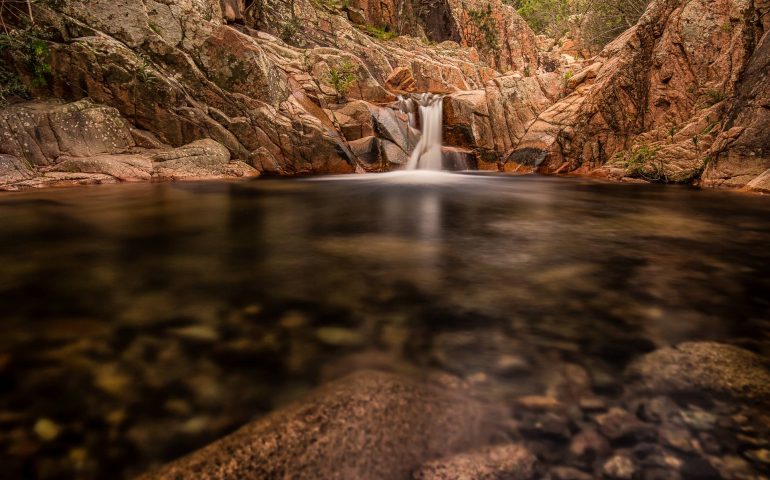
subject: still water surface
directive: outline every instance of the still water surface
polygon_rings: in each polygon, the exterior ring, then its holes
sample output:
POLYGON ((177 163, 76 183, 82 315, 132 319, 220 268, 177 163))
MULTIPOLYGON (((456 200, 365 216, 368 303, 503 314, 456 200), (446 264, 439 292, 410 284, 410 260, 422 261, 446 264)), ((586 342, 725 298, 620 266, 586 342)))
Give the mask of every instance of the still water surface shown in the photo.
POLYGON ((597 393, 611 397, 623 390, 621 372, 630 359, 659 347, 687 340, 719 340, 770 356, 770 202, 767 198, 686 188, 607 184, 578 179, 421 173, 325 179, 263 180, 241 183, 200 183, 121 185, 0 195, 0 478, 127 478, 193 449, 359 365, 413 371, 440 369, 465 378, 489 380, 508 396, 544 393, 554 366, 568 362, 586 370, 597 393))

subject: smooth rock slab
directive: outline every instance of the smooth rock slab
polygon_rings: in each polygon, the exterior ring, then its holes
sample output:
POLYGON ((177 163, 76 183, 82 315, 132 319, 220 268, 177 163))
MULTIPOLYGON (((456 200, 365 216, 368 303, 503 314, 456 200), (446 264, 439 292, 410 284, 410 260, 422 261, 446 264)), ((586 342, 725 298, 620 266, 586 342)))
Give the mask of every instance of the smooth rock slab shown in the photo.
MULTIPOLYGON (((386 373, 363 371, 323 386, 310 397, 283 408, 192 454, 144 476, 140 480, 185 479, 207 480, 324 479, 344 479, 389 480, 408 479, 413 470, 428 461, 487 444, 497 435, 496 424, 500 424, 504 413, 449 389, 386 373)), ((530 458, 520 451, 521 461, 524 465, 530 458)))
POLYGON ((671 394, 709 394, 729 399, 749 402, 770 403, 770 373, 760 357, 752 352, 730 345, 708 342, 688 342, 677 346, 664 348, 643 356, 629 366, 625 376, 632 382, 630 388, 632 392, 671 394))
POLYGON ((527 480, 536 478, 537 470, 537 458, 524 447, 519 445, 503 445, 499 446, 489 447, 460 454, 448 458, 432 461, 427 463, 414 472, 412 480, 527 480))
POLYGON ((34 178, 36 176, 36 172, 26 160, 10 155, 6 155, 0 154, 0 186, 34 178))

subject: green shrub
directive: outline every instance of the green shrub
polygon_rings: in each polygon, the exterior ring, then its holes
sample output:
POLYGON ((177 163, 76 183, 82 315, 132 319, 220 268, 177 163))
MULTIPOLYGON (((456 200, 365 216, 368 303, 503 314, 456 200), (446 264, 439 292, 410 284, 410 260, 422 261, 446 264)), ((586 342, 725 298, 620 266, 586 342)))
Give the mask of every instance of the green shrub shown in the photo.
POLYGON ((721 90, 710 90, 706 92, 707 99, 706 103, 708 107, 713 106, 725 100, 726 94, 721 90))
POLYGON ((340 98, 344 98, 350 88, 357 80, 357 75, 358 67, 348 59, 344 59, 338 66, 331 66, 327 79, 340 98))
POLYGON ((627 175, 634 177, 641 178, 651 182, 665 182, 667 181, 662 162, 657 160, 658 149, 647 145, 642 145, 637 147, 629 153, 622 154, 624 161, 627 175))
POLYGON ((26 87, 20 79, 14 74, 0 68, 0 106, 5 106, 9 98, 15 96, 23 98, 29 98, 29 93, 26 87))
POLYGON ((497 23, 493 15, 493 10, 491 4, 487 4, 487 8, 478 10, 472 9, 468 10, 468 14, 472 23, 480 35, 480 39, 483 47, 490 51, 495 51, 499 50, 499 43, 497 23))
POLYGON ((572 13, 572 9, 568 0, 513 0, 509 2, 526 21, 535 32, 539 34, 545 34, 555 38, 561 37, 567 31, 566 21, 572 13))
POLYGON ((301 30, 301 24, 300 20, 296 17, 292 17, 288 22, 283 25, 280 33, 280 37, 285 43, 290 43, 301 30))
POLYGON ((395 33, 390 31, 388 27, 380 27, 373 25, 361 25, 360 28, 366 33, 376 39, 383 41, 388 41, 393 39, 399 36, 395 33))
POLYGON ((36 28, 31 27, 23 29, 13 29, 5 33, 0 34, 0 53, 7 50, 12 51, 15 56, 25 62, 29 73, 32 78, 32 85, 36 87, 42 87, 47 85, 47 78, 51 73, 52 70, 49 61, 50 54, 48 43, 37 36, 42 33, 36 28))
POLYGON ((558 39, 570 30, 570 22, 577 22, 584 40, 592 47, 596 49, 601 48, 637 22, 644 12, 650 0, 605 0, 601 1, 589 0, 505 0, 508 4, 512 5, 536 33, 543 34, 558 39))

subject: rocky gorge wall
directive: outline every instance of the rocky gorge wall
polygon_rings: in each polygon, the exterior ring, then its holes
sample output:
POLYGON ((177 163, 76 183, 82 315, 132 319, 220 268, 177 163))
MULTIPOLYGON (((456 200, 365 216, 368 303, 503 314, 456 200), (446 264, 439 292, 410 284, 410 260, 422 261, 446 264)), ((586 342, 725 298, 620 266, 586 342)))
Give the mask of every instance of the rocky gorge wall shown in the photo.
POLYGON ((638 24, 623 34, 565 82, 569 94, 542 113, 506 161, 513 164, 530 166, 542 172, 571 172, 595 174, 617 179, 633 177, 650 181, 684 183, 702 180, 702 185, 742 187, 768 192, 766 172, 770 165, 767 113, 770 99, 764 79, 768 78, 768 25, 770 5, 762 1, 659 0, 652 3, 638 24))
POLYGON ((395 105, 396 95, 423 92, 444 93, 445 148, 481 169, 526 172, 594 174, 615 179, 678 182, 766 190, 769 166, 767 117, 768 23, 768 2, 747 0, 654 0, 640 22, 588 61, 573 57, 574 48, 535 35, 513 8, 497 0, 388 0, 383 2, 318 0, 177 0, 170 2, 127 0, 63 0, 33 4, 34 28, 23 28, 24 18, 4 18, 5 23, 18 26, 0 52, 7 69, 36 97, 59 99, 12 104, 0 116, 0 188, 174 178, 341 173, 390 170, 404 165, 419 136, 395 105), (161 174, 151 159, 204 139, 222 146, 228 155, 194 157, 195 174, 161 174), (102 121, 89 121, 87 113, 72 124, 61 111, 100 111, 132 139, 107 145, 99 138, 112 135, 102 121), (71 136, 81 142, 69 151, 55 132, 75 127, 71 136), (20 115, 31 119, 21 127, 14 119, 20 115))

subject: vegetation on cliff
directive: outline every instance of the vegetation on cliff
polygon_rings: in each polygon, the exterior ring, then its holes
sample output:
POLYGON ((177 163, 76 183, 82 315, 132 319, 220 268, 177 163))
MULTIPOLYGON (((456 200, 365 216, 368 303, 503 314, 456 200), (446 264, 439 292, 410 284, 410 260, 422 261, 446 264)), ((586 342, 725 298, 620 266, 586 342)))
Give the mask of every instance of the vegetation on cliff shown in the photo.
POLYGON ((624 31, 635 25, 646 9, 650 0, 508 0, 536 32, 556 38, 560 38, 575 29, 591 48, 600 49, 624 31))

